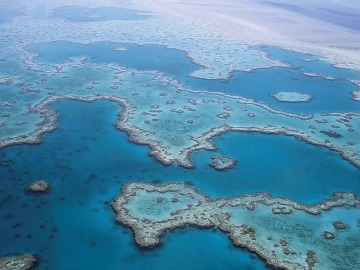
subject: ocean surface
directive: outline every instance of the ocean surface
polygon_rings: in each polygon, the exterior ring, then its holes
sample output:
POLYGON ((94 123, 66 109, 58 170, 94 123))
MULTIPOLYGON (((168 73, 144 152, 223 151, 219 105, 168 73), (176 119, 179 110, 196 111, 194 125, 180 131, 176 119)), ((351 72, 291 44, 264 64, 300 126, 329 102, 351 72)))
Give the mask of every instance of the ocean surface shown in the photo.
MULTIPOLYGON (((186 181, 194 185, 201 192, 213 198, 259 192, 267 192, 272 195, 289 198, 308 204, 313 204, 330 197, 333 192, 351 191, 360 196, 360 170, 341 158, 339 154, 322 147, 313 146, 289 136, 231 132, 217 137, 213 140, 218 147, 216 151, 199 151, 191 155, 196 168, 186 169, 175 165, 165 166, 148 154, 148 147, 129 142, 127 134, 116 129, 113 125, 122 108, 109 101, 90 102, 62 101, 51 106, 60 112, 58 128, 52 132, 44 134, 42 143, 35 145, 19 145, 0 150, 0 173, 1 177, 0 196, 0 254, 21 253, 28 252, 36 254, 41 258, 39 270, 88 269, 149 269, 270 269, 257 256, 239 248, 235 248, 225 234, 215 230, 204 231, 192 228, 166 233, 159 248, 148 250, 139 249, 135 244, 131 230, 115 223, 115 214, 109 203, 119 194, 122 185, 131 181, 159 183, 170 181, 186 181), (219 154, 236 159, 239 164, 229 171, 219 172, 210 167, 211 156, 219 154), (51 193, 43 195, 26 194, 25 189, 29 184, 38 179, 44 179, 52 185, 51 193)), ((251 72, 235 71, 228 80, 208 80, 192 78, 189 74, 200 67, 187 58, 184 52, 155 45, 146 45, 106 43, 80 44, 64 42, 55 42, 28 46, 29 51, 39 54, 38 61, 46 63, 63 63, 69 57, 88 56, 87 63, 113 63, 140 70, 157 70, 174 77, 192 89, 223 92, 228 94, 248 97, 282 110, 304 113, 336 111, 341 112, 360 111, 360 104, 351 100, 351 92, 357 88, 347 80, 360 76, 350 70, 336 68, 311 56, 273 48, 263 48, 271 57, 290 62, 291 68, 278 68, 258 69, 251 72), (295 90, 315 96, 310 103, 289 104, 278 102, 270 96, 277 91, 295 90), (337 77, 335 80, 305 76, 303 72, 316 72, 337 77), (123 47, 127 50, 115 50, 123 47)))

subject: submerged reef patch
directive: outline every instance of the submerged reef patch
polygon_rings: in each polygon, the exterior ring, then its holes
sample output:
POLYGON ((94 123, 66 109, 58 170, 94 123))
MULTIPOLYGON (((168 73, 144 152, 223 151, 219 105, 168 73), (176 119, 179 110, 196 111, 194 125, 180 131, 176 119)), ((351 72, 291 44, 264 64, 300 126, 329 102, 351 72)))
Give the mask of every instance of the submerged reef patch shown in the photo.
POLYGON ((357 223, 360 215, 360 201, 354 193, 335 193, 332 198, 321 202, 315 205, 305 205, 289 199, 273 197, 265 193, 249 194, 228 198, 222 198, 214 200, 200 193, 192 186, 181 183, 170 182, 160 185, 135 182, 124 185, 121 195, 117 196, 111 206, 116 212, 116 221, 129 227, 134 231, 136 244, 145 248, 154 247, 160 244, 160 239, 167 231, 188 226, 193 226, 205 229, 216 227, 228 235, 234 245, 248 249, 257 254, 272 266, 285 269, 340 269, 345 265, 352 269, 358 269, 360 265, 360 251, 359 247, 360 233, 357 223), (339 217, 346 217, 347 225, 338 220, 339 217))
POLYGON ((209 165, 217 170, 221 171, 230 169, 237 165, 237 161, 233 159, 228 157, 215 155, 216 156, 212 156, 211 159, 212 160, 209 164, 209 165))
POLYGON ((33 269, 37 261, 37 259, 33 256, 29 254, 24 254, 26 255, 18 256, 9 256, 0 258, 0 269, 3 270, 28 270, 33 269))
POLYGON ((50 190, 50 186, 49 183, 43 180, 37 180, 29 185, 27 189, 28 192, 39 193, 44 193, 49 191, 50 190))
POLYGON ((289 92, 277 92, 276 94, 272 95, 277 101, 282 102, 295 103, 304 102, 308 102, 312 100, 313 98, 312 96, 307 94, 301 93, 295 91, 291 91, 289 92))

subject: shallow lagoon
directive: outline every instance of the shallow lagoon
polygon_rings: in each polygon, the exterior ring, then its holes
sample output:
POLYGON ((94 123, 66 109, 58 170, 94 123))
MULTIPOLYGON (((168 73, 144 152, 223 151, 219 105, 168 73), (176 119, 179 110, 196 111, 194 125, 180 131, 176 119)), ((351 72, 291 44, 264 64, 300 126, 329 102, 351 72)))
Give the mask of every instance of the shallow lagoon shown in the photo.
POLYGON ((266 269, 264 263, 247 252, 232 248, 231 242, 222 233, 190 229, 167 234, 160 248, 148 251, 138 249, 135 245, 131 230, 114 223, 115 215, 108 203, 119 193, 121 185, 129 181, 164 182, 169 180, 190 181, 201 191, 213 197, 228 196, 250 192, 266 191, 273 195, 288 197, 310 203, 329 197, 332 192, 352 190, 360 194, 360 171, 326 149, 315 147, 285 136, 271 136, 251 134, 230 133, 214 139, 219 147, 218 153, 225 154, 239 159, 239 165, 231 171, 219 173, 207 165, 213 152, 200 151, 192 156, 197 168, 189 170, 173 166, 166 167, 147 155, 147 147, 129 143, 126 134, 117 130, 112 126, 120 109, 116 104, 104 101, 92 103, 65 101, 53 106, 61 112, 59 128, 53 132, 44 135, 44 142, 38 145, 26 145, 10 147, 0 152, 2 161, 13 160, 11 165, 0 167, 1 182, 0 241, 9 244, 0 246, 0 254, 31 252, 39 254, 42 259, 39 269, 118 269, 119 265, 127 269, 143 269, 145 265, 156 265, 158 269, 168 269, 170 262, 177 262, 178 269, 221 269, 226 265, 226 269, 266 269), (36 196, 24 195, 24 190, 29 183, 40 178, 48 180, 53 188, 50 194, 36 196), (68 245, 75 241, 77 245, 68 245))

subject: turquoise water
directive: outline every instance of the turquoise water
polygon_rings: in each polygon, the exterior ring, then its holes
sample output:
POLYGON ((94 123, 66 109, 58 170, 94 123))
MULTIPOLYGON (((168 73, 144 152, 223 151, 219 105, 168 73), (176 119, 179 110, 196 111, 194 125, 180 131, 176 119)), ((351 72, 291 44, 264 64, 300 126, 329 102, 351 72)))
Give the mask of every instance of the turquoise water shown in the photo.
POLYGON ((114 63, 134 69, 145 70, 157 70, 171 76, 177 77, 191 89, 218 91, 233 95, 241 95, 255 100, 259 102, 268 104, 275 108, 287 111, 300 113, 347 112, 360 112, 360 103, 352 100, 352 93, 357 87, 347 80, 351 79, 360 79, 360 73, 350 70, 336 68, 324 61, 319 61, 313 56, 288 51, 272 47, 262 47, 272 58, 290 62, 293 68, 277 68, 257 69, 251 72, 235 71, 230 78, 225 80, 210 80, 193 78, 188 75, 201 67, 192 62, 183 51, 168 48, 158 45, 141 45, 103 42, 84 44, 65 42, 53 42, 49 43, 34 44, 27 47, 29 51, 39 54, 38 61, 45 63, 64 63, 70 57, 88 56, 88 63, 114 63), (271 95, 281 91, 296 91, 312 95, 314 98, 311 102, 294 104, 290 103, 278 102, 271 95), (319 77, 306 77, 303 72, 313 72, 317 70, 318 73, 337 77, 337 80, 329 80, 319 77), (116 48, 126 48, 126 51, 117 51, 116 48))
POLYGON ((169 180, 182 181, 191 181, 200 191, 208 194, 212 197, 227 196, 251 192, 266 191, 274 195, 288 197, 305 202, 312 203, 328 197, 335 191, 353 191, 360 195, 360 171, 340 158, 338 154, 283 136, 270 136, 255 134, 230 133, 216 138, 220 153, 239 159, 238 166, 226 172, 216 172, 208 164, 212 152, 200 151, 192 156, 197 168, 191 170, 173 166, 165 166, 148 156, 148 147, 128 143, 127 134, 116 130, 113 125, 120 107, 114 103, 103 101, 89 103, 66 101, 53 106, 60 111, 61 117, 58 129, 43 136, 43 143, 36 145, 22 145, 10 147, 0 151, 0 161, 8 161, 0 169, 1 181, 0 200, 0 242, 7 245, 0 245, 0 254, 31 252, 39 255, 42 260, 39 269, 142 269, 152 266, 160 269, 188 269, 266 269, 264 263, 255 256, 233 247, 225 235, 218 232, 191 229, 175 231, 166 235, 160 248, 149 250, 142 250, 136 247, 131 230, 115 223, 115 215, 108 203, 120 192, 121 185, 130 181, 165 182, 169 180), (49 181, 53 190, 47 195, 25 195, 24 190, 31 182, 40 178, 49 181))
POLYGON ((66 6, 54 9, 53 14, 54 17, 60 18, 75 22, 86 22, 99 21, 122 20, 145 20, 151 18, 151 16, 142 14, 140 11, 129 9, 114 7, 108 7, 90 8, 79 6, 66 6))

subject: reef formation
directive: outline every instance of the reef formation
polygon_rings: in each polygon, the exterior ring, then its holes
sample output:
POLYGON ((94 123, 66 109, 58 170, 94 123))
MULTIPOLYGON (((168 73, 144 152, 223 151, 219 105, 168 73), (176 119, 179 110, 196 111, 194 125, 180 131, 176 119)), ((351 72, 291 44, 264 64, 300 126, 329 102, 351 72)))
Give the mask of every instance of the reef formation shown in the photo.
POLYGON ((272 95, 277 101, 282 102, 295 103, 304 102, 308 102, 312 100, 313 98, 312 96, 307 94, 301 93, 294 91, 290 91, 288 92, 277 92, 276 94, 272 95))
POLYGON ((272 197, 265 193, 249 194, 228 198, 221 198, 214 200, 200 193, 192 186, 181 183, 169 182, 161 185, 157 185, 136 182, 127 184, 122 188, 122 192, 111 204, 117 215, 116 221, 129 227, 134 231, 136 243, 141 247, 148 248, 154 247, 160 244, 160 239, 167 231, 192 226, 206 229, 215 227, 227 234, 235 246, 245 248, 257 254, 272 266, 284 269, 360 269, 360 200, 352 193, 335 193, 332 198, 311 206, 305 205, 289 199, 272 197))
POLYGON ((234 167, 237 163, 237 161, 233 159, 228 157, 215 155, 216 156, 212 156, 211 159, 212 160, 209 165, 217 170, 221 171, 230 169, 234 167))
MULTIPOLYGON (((47 97, 40 102, 30 107, 28 114, 39 117, 36 129, 6 136, 0 140, 0 149, 11 145, 29 143, 41 143, 41 134, 54 130, 57 125, 59 114, 49 107, 54 103, 64 99, 90 102, 98 100, 107 100, 115 102, 124 108, 119 115, 116 127, 128 133, 130 141, 149 146, 150 150, 149 154, 155 157, 164 164, 171 164, 176 163, 181 166, 189 168, 193 167, 189 157, 192 152, 202 149, 213 150, 217 148, 211 141, 213 137, 230 131, 247 132, 258 132, 266 134, 280 134, 292 136, 317 146, 323 146, 340 153, 343 158, 360 168, 360 146, 357 142, 357 131, 360 120, 360 113, 329 113, 300 115, 277 110, 265 105, 243 97, 226 95, 222 93, 212 93, 185 89, 178 83, 169 79, 154 81, 150 73, 146 73, 149 84, 157 85, 159 89, 139 86, 135 92, 125 92, 121 95, 113 93, 109 90, 110 94, 82 95, 66 95, 54 94, 47 97), (230 115, 223 117, 222 112, 230 115), (167 92, 162 92, 165 86, 167 92), (341 136, 332 136, 336 133, 341 136), (144 99, 148 100, 145 104, 144 99)), ((133 80, 124 72, 122 74, 125 80, 133 80)))
POLYGON ((0 258, 0 270, 28 270, 33 269, 37 261, 37 259, 33 256, 29 254, 24 254, 26 255, 18 256, 9 256, 0 258))
POLYGON ((43 180, 37 180, 29 185, 27 189, 29 192, 38 193, 43 193, 49 191, 50 187, 49 183, 43 180))

